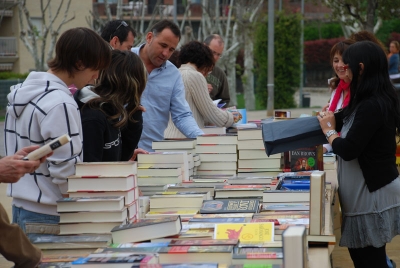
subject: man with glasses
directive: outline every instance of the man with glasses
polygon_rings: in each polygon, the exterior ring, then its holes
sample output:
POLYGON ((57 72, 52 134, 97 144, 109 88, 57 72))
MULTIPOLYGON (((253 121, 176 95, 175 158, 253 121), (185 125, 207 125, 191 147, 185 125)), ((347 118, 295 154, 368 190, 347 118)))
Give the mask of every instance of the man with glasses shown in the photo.
MULTIPOLYGON (((226 103, 225 107, 229 107, 230 98, 229 89, 226 75, 222 69, 216 65, 215 66, 212 72, 206 77, 208 84, 208 88, 210 93, 210 97, 214 100, 221 99, 221 103, 226 103)), ((224 49, 224 41, 218 34, 213 34, 205 38, 204 43, 206 45, 210 48, 213 53, 215 62, 216 64, 221 57, 224 49)))
POLYGON ((106 24, 102 31, 101 36, 113 49, 117 49, 123 51, 130 51, 134 44, 134 40, 136 33, 125 21, 121 20, 114 20, 116 21, 111 21, 106 24))
POLYGON ((140 56, 148 72, 148 80, 144 91, 141 98, 141 104, 147 109, 143 116, 143 132, 139 143, 139 147, 152 152, 152 141, 158 141, 164 139, 164 132, 167 127, 170 117, 177 128, 188 138, 195 138, 204 133, 198 126, 192 115, 192 113, 185 97, 185 90, 181 75, 178 69, 168 60, 175 50, 178 45, 181 35, 179 27, 173 22, 166 20, 162 20, 152 26, 146 37, 146 43, 132 49, 132 51, 140 56))

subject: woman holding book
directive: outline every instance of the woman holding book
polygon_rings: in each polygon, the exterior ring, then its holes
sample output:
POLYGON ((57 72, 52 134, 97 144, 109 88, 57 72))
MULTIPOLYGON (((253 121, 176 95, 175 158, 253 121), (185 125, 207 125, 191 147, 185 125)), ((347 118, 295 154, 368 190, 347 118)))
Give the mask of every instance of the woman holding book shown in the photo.
MULTIPOLYGON (((142 113, 143 107, 140 106, 140 98, 145 87, 147 79, 147 72, 139 56, 129 51, 112 50, 112 59, 110 67, 101 73, 96 87, 86 87, 76 93, 74 97, 78 105, 81 112, 83 133, 83 160, 86 162, 96 162, 129 160, 130 156, 123 156, 122 146, 127 146, 122 142, 125 134, 130 132, 130 139, 135 139, 133 147, 129 145, 131 153, 135 149, 140 138, 141 132, 141 125, 135 123, 142 120, 142 113), (131 128, 136 125, 136 129, 131 128), (129 131, 124 133, 125 129, 129 131)), ((142 152, 146 152, 138 148, 135 153, 142 152)))
POLYGON ((339 187, 338 191, 343 215, 341 246, 347 246, 355 267, 388 267, 385 246, 392 238, 400 233, 400 181, 395 161, 396 143, 396 136, 400 136, 400 106, 393 87, 388 75, 388 67, 386 55, 380 46, 370 41, 361 41, 349 46, 343 53, 344 70, 350 82, 350 99, 347 107, 335 114, 331 111, 321 112, 318 118, 322 129, 338 158, 338 179, 339 187), (341 137, 336 133, 340 131, 341 137))
MULTIPOLYGON (((209 95, 208 91, 207 82, 205 78, 212 70, 214 66, 214 58, 211 50, 205 45, 197 41, 192 41, 182 47, 179 54, 179 61, 182 65, 179 69, 185 86, 185 95, 194 117, 199 127, 204 128, 205 122, 211 123, 219 127, 228 127, 239 120, 239 113, 219 109, 213 102, 209 95)), ((170 117, 167 129, 164 132, 164 138, 186 138, 175 126, 170 117)))

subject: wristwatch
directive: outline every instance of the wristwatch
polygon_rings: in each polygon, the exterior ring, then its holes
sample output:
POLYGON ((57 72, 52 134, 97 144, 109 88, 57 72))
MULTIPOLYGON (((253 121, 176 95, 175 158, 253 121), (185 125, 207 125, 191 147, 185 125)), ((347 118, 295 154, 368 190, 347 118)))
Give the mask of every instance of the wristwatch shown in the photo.
POLYGON ((335 134, 337 135, 338 134, 336 130, 331 130, 327 131, 325 135, 327 140, 329 140, 329 137, 335 134))

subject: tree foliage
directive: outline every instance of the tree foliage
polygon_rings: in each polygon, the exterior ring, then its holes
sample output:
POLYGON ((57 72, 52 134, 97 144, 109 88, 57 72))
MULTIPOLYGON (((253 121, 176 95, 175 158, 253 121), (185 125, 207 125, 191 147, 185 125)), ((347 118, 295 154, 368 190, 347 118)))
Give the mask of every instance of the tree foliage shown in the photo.
MULTIPOLYGON (((274 64, 275 68, 274 89, 274 107, 278 109, 285 108, 291 108, 296 107, 294 99, 295 88, 299 86, 300 74, 300 20, 301 18, 299 14, 286 15, 282 13, 278 13, 275 22, 275 38, 274 42, 275 48, 275 60, 274 64)), ((268 31, 267 18, 257 27, 255 34, 255 58, 256 64, 255 71, 257 75, 256 88, 257 99, 266 107, 268 96, 267 88, 268 78, 268 31)))
POLYGON ((391 19, 400 16, 400 1, 388 0, 390 1, 374 0, 326 0, 326 5, 332 9, 332 15, 334 19, 338 19, 344 25, 345 37, 352 33, 362 30, 365 30, 376 33, 382 25, 382 21, 391 19))
POLYGON ((344 36, 342 28, 339 23, 322 23, 319 21, 315 21, 317 22, 312 22, 305 25, 304 30, 304 41, 323 39, 327 39, 336 38, 344 36))

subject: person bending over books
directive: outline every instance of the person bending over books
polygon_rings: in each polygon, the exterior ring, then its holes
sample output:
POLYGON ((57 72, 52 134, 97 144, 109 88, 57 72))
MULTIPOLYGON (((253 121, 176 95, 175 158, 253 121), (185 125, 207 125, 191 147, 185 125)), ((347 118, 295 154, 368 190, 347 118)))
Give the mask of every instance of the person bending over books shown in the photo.
POLYGON ((386 56, 381 47, 371 41, 362 41, 351 45, 344 51, 343 56, 344 68, 350 81, 350 98, 348 106, 341 111, 335 114, 331 111, 321 112, 318 118, 322 129, 338 158, 338 190, 343 216, 340 246, 348 247, 350 255, 356 268, 361 267, 388 267, 385 246, 392 238, 400 233, 400 181, 395 161, 396 143, 396 136, 400 136, 400 105, 393 86, 388 75, 388 66, 386 56), (340 131, 341 137, 336 133, 340 131))
MULTIPOLYGON (((205 45, 197 41, 192 41, 181 47, 179 55, 179 62, 182 64, 179 70, 182 76, 185 89, 185 95, 191 109, 194 117, 199 127, 204 128, 205 122, 209 122, 219 127, 228 127, 238 120, 238 113, 221 110, 215 105, 209 95, 207 84, 205 77, 214 68, 214 58, 211 49, 205 45)), ((186 138, 175 126, 170 117, 167 129, 164 132, 164 138, 186 138)))
MULTIPOLYGON (((0 202, 0 254, 5 257, 9 261, 14 262, 16 268, 31 267, 35 267, 40 263, 42 255, 40 250, 32 244, 19 226, 15 224, 10 224, 10 222, 6 211, 0 202)), ((22 158, 32 151, 36 150, 40 146, 29 146, 17 151, 14 155, 5 157, 0 159, 0 183, 15 183, 23 176, 27 173, 33 173, 38 168, 41 163, 43 163, 50 154, 38 160, 34 160, 22 161, 22 158)))
POLYGON ((58 234, 59 230, 59 216, 55 202, 67 194, 67 177, 75 174, 75 164, 81 161, 82 145, 82 134, 81 119, 78 108, 67 86, 73 84, 80 90, 92 80, 98 78, 99 71, 108 67, 111 60, 111 51, 107 43, 95 32, 87 28, 80 27, 67 30, 59 38, 56 44, 55 58, 48 62, 49 70, 45 72, 31 72, 23 83, 12 87, 8 97, 9 104, 7 110, 4 133, 6 155, 12 155, 20 148, 30 145, 43 145, 62 135, 67 134, 71 137, 70 143, 57 149, 38 169, 31 173, 25 175, 17 182, 8 185, 7 194, 13 198, 13 222, 18 224, 27 233, 29 238, 33 238, 39 235, 58 234))
MULTIPOLYGON (((74 97, 78 105, 81 112, 83 133, 83 161, 88 162, 99 162, 129 160, 122 158, 122 152, 121 131, 129 122, 133 126, 138 119, 136 118, 137 112, 143 109, 140 105, 140 99, 146 84, 147 78, 147 72, 139 56, 129 51, 112 50, 112 62, 109 67, 101 72, 99 79, 95 87, 86 87, 75 93, 74 97)), ((138 134, 135 141, 134 148, 138 145, 141 129, 137 129, 138 134)), ((133 158, 139 153, 148 153, 140 149, 136 149, 133 158)))

